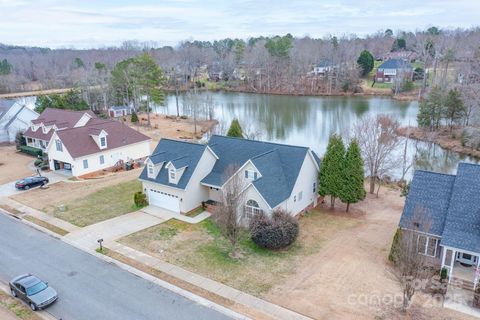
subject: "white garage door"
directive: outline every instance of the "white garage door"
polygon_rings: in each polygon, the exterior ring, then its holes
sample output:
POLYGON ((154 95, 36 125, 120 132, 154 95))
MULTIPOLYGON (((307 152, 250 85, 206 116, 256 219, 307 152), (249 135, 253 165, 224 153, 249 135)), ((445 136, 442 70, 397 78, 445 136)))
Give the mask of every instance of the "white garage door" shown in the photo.
POLYGON ((170 194, 161 192, 157 190, 149 189, 148 193, 149 197, 148 200, 149 200, 149 204, 155 206, 167 209, 171 211, 178 212, 180 212, 180 208, 179 199, 177 196, 170 194))

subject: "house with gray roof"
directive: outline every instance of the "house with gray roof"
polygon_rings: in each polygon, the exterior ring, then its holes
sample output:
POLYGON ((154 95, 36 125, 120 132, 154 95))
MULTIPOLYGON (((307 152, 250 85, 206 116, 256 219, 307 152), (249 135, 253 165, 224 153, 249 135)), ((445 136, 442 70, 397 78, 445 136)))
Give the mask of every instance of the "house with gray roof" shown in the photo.
POLYGON ((389 59, 381 64, 377 69, 374 80, 377 82, 389 83, 393 83, 398 81, 411 80, 413 75, 413 68, 411 64, 407 61, 403 59, 389 59))
POLYGON ((317 181, 320 159, 310 148, 214 135, 207 144, 202 144, 166 139, 161 140, 152 154, 146 162, 146 166, 140 176, 150 204, 176 213, 186 213, 202 205, 202 202, 217 203, 222 200, 222 189, 233 175, 239 175, 244 183, 245 209, 248 216, 262 211, 267 213, 277 208, 282 208, 296 215, 311 206, 317 204, 317 181), (231 172, 231 168, 235 168, 235 173, 231 172))
POLYGON ((479 277, 478 272, 480 264, 480 165, 460 163, 456 175, 451 175, 419 170, 415 171, 399 225, 403 229, 415 230, 418 235, 417 244, 418 252, 432 258, 433 262, 448 270, 450 280, 456 278, 473 283, 474 287, 478 283, 479 277))
POLYGON ((4 99, 0 99, 0 142, 11 142, 15 141, 15 137, 18 132, 23 132, 27 130, 29 126, 31 121, 35 119, 39 116, 35 111, 27 107, 27 105, 17 100, 4 99))

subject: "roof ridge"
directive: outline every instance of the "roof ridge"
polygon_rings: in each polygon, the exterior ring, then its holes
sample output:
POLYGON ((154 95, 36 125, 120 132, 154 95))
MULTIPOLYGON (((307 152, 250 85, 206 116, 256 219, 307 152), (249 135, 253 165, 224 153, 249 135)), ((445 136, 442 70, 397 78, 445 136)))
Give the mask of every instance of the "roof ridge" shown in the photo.
POLYGON ((269 150, 260 154, 259 154, 255 156, 250 159, 251 160, 261 157, 267 154, 278 150, 276 149, 273 149, 269 150))
POLYGON ((291 147, 305 149, 310 149, 310 147, 302 146, 295 145, 285 144, 274 142, 265 141, 257 140, 246 139, 242 138, 219 135, 214 134, 212 137, 216 136, 222 138, 230 139, 235 140, 242 140, 246 141, 251 142, 262 144, 267 144, 286 147, 291 147))
POLYGON ((65 109, 57 108, 47 107, 47 109, 46 107, 42 113, 46 111, 47 110, 52 110, 65 112, 80 113, 88 113, 86 112, 90 111, 94 112, 90 109, 82 110, 75 110, 65 109))
POLYGON ((160 142, 161 141, 166 140, 174 142, 182 143, 191 145, 200 146, 207 146, 204 144, 193 142, 186 141, 180 140, 169 138, 161 138, 160 142))
POLYGON ((454 174, 445 173, 434 171, 423 169, 415 169, 415 172, 422 172, 434 174, 439 175, 441 175, 455 177, 458 175, 454 174))

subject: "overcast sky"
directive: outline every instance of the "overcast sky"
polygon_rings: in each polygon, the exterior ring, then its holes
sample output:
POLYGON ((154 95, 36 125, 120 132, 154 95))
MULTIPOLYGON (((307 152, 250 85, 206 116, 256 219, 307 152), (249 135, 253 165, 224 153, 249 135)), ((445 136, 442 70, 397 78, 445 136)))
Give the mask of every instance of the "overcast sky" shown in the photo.
POLYGON ((213 40, 227 37, 236 38, 247 38, 251 36, 285 34, 289 32, 295 36, 323 37, 330 34, 339 36, 354 33, 360 36, 389 28, 395 31, 399 29, 413 31, 434 25, 443 28, 469 28, 480 24, 480 0, 402 0, 396 1, 374 0, 311 0, 274 0, 270 1, 254 0, 177 0, 173 1, 81 0, 76 1, 62 0, 0 0, 0 43, 35 46, 88 48, 109 46, 121 44, 125 40, 155 41, 160 45, 174 45, 183 40, 195 39, 200 40, 213 40))

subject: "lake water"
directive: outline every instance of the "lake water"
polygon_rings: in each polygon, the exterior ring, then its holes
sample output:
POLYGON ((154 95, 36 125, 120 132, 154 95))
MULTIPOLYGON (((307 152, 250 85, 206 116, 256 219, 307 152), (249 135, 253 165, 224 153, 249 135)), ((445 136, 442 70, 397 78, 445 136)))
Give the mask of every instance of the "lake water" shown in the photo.
MULTIPOLYGON (((259 132, 262 140, 305 146, 309 147, 322 156, 326 149, 328 138, 331 133, 340 133, 345 137, 349 136, 353 127, 357 120, 367 115, 387 114, 393 117, 403 125, 416 125, 416 117, 418 106, 417 101, 399 101, 386 97, 310 97, 221 92, 201 92, 196 96, 185 94, 179 95, 180 114, 186 114, 192 116, 195 109, 199 119, 205 119, 211 116, 219 121, 218 132, 225 133, 232 119, 237 118, 246 132, 259 132), (192 107, 197 104, 197 108, 192 107)), ((408 156, 416 158, 414 168, 424 169, 447 173, 455 173, 459 161, 478 163, 476 159, 443 149, 437 145, 418 141, 410 141, 408 145, 408 156)), ((168 95, 164 106, 155 107, 156 112, 164 114, 176 114, 175 95, 168 95)), ((400 174, 398 170, 392 170, 391 175, 398 178, 400 174)))

